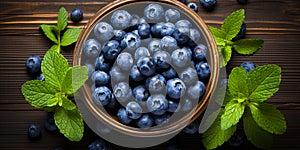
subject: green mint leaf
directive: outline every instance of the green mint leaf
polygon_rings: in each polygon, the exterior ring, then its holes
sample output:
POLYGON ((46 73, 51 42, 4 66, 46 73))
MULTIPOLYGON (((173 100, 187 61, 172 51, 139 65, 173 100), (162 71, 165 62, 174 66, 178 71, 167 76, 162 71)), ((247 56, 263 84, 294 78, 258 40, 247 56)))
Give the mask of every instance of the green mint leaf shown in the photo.
POLYGON ((46 104, 47 107, 52 107, 57 105, 59 101, 59 98, 55 97, 51 99, 50 98, 47 102, 47 106, 46 104))
POLYGON ((232 49, 231 46, 224 46, 226 47, 222 48, 222 53, 221 51, 222 56, 221 63, 221 67, 222 67, 226 66, 229 61, 230 61, 232 53, 232 49))
POLYGON ((233 97, 238 98, 246 98, 248 97, 248 93, 247 80, 246 81, 247 76, 247 72, 241 67, 235 67, 231 72, 229 76, 228 83, 228 89, 233 97))
POLYGON ((233 98, 233 97, 228 89, 227 87, 224 100, 222 106, 226 106, 233 98))
POLYGON ((63 31, 66 27, 68 23, 68 14, 67 10, 63 7, 61 7, 58 14, 57 26, 59 31, 63 31))
POLYGON ((222 30, 219 29, 212 26, 208 26, 214 37, 221 38, 222 39, 226 39, 226 33, 222 30))
POLYGON ((64 79, 68 68, 69 68, 67 60, 65 59, 63 55, 54 51, 47 51, 47 52, 44 56, 41 67, 46 82, 54 87, 59 91, 62 91, 63 86, 62 83, 64 79))
POLYGON ((67 29, 64 33, 61 41, 61 45, 63 46, 67 46, 77 41, 78 38, 80 33, 81 33, 82 29, 78 28, 70 28, 72 29, 67 29))
POLYGON ((82 118, 78 110, 77 109, 71 110, 66 110, 62 108, 61 108, 57 110, 54 115, 55 123, 62 134, 66 137, 71 141, 79 141, 82 139, 84 130, 84 126, 82 118))
POLYGON ((63 96, 62 99, 62 107, 67 110, 72 110, 76 108, 76 106, 72 101, 67 98, 68 97, 63 96))
POLYGON ((48 50, 54 51, 58 53, 60 53, 60 47, 59 46, 55 44, 56 45, 54 45, 48 50))
POLYGON ((62 90, 68 94, 72 94, 76 92, 85 82, 88 78, 88 68, 84 66, 74 66, 68 69, 65 79, 63 83, 64 89, 62 90))
POLYGON ((236 130, 236 126, 233 126, 226 130, 222 130, 221 128, 220 121, 220 117, 218 117, 214 123, 212 125, 203 135, 203 137, 202 142, 207 149, 214 149, 221 145, 225 142, 229 140, 232 135, 233 135, 236 130))
POLYGON ((250 72, 247 79, 247 82, 250 95, 249 97, 250 101, 255 102, 262 102, 266 100, 272 96, 279 90, 279 86, 281 81, 281 69, 279 66, 271 64, 271 65, 260 66, 250 72))
POLYGON ((57 37, 56 39, 56 34, 58 30, 56 26, 52 25, 48 25, 44 24, 40 26, 46 36, 52 41, 57 44, 58 42, 57 37))
POLYGON ((262 47, 264 42, 262 39, 241 39, 235 42, 234 43, 233 47, 236 52, 240 54, 247 55, 253 54, 254 53, 262 47))
POLYGON ((27 102, 33 106, 37 108, 42 108, 46 107, 47 103, 47 101, 55 97, 55 89, 54 89, 45 82, 44 81, 34 80, 30 80, 32 81, 28 81, 22 85, 21 89, 24 96, 27 102))
POLYGON ((238 100, 232 100, 226 105, 225 110, 221 117, 221 129, 224 130, 225 130, 237 124, 242 116, 244 112, 245 106, 245 104, 237 101, 238 100))
POLYGON ((272 143, 272 134, 271 134, 259 127, 253 118, 249 109, 246 109, 245 114, 243 118, 243 121, 244 131, 246 135, 248 140, 254 145, 259 148, 265 149, 269 149, 271 147, 272 143))
POLYGON ((221 30, 226 33, 226 39, 230 41, 238 34, 241 28, 241 26, 243 22, 245 17, 244 14, 244 9, 241 9, 234 12, 227 17, 226 18, 224 21, 224 22, 221 27, 221 30))
POLYGON ((277 110, 275 106, 270 104, 262 103, 258 104, 253 104, 249 105, 252 115, 257 124, 263 129, 271 133, 278 134, 282 134, 286 131, 287 125, 286 127, 286 122, 284 117, 279 110, 277 110))

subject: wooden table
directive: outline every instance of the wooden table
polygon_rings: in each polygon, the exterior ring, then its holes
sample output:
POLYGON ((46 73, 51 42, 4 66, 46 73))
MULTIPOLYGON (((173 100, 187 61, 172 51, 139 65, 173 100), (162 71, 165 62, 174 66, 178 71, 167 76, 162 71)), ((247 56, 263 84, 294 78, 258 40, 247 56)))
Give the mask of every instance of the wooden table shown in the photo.
MULTIPOLYGON (((63 5, 69 12, 77 7, 83 10, 84 14, 84 20, 77 25, 69 21, 69 27, 83 27, 88 21, 88 19, 96 13, 96 11, 111 1, 109 0, 64 0, 53 2, 49 0, 17 0, 3 1, 0 2, 0 110, 0 149, 53 149, 56 147, 62 147, 65 149, 87 149, 88 144, 98 138, 87 126, 82 142, 70 142, 58 133, 47 132, 43 127, 43 120, 46 114, 45 112, 34 108, 27 104, 20 90, 21 84, 28 80, 32 79, 27 73, 25 67, 25 61, 27 57, 33 54, 43 56, 46 50, 50 48, 51 44, 39 29, 39 25, 44 23, 49 24, 56 24, 56 20, 58 9, 63 5), (40 141, 32 142, 28 140, 26 133, 27 127, 31 123, 39 123, 42 127, 42 138, 40 141)), ((262 38, 265 42, 263 48, 254 55, 250 56, 243 56, 233 53, 232 61, 229 63, 228 70, 229 70, 245 61, 250 61, 254 62, 258 65, 271 64, 277 64, 282 67, 282 81, 279 92, 268 101, 275 104, 286 117, 288 127, 287 131, 284 135, 274 136, 274 143, 272 149, 300 149, 300 60, 300 1, 296 0, 249 0, 248 5, 241 5, 237 4, 236 0, 218 0, 218 4, 215 10, 211 13, 205 12, 201 7, 199 13, 208 25, 220 26, 223 19, 233 11, 243 7, 246 10, 247 38, 262 38)), ((199 135, 186 135, 180 134, 169 142, 150 149, 163 149, 169 143, 176 143, 183 149, 199 149, 201 144, 199 135)), ((63 49, 62 53, 71 61, 74 45, 63 49)), ((243 149, 255 149, 247 141, 242 146, 243 149)), ((125 149, 117 146, 111 146, 115 149, 125 149)), ((225 144, 224 148, 232 149, 225 144)))

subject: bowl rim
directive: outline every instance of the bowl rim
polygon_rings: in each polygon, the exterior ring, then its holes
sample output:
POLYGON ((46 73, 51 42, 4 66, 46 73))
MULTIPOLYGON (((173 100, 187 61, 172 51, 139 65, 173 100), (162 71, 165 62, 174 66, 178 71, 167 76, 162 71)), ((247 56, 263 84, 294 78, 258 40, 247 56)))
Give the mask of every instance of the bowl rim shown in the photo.
MULTIPOLYGON (((72 63, 74 67, 75 66, 82 65, 81 59, 83 43, 88 37, 93 28, 98 21, 109 14, 111 10, 115 10, 121 7, 125 7, 130 4, 137 3, 157 3, 173 5, 178 8, 183 9, 179 11, 186 14, 185 15, 190 18, 194 18, 193 23, 197 25, 197 29, 202 29, 202 33, 206 37, 205 39, 206 45, 209 51, 210 63, 211 73, 209 81, 207 85, 205 94, 202 99, 195 108, 182 118, 171 124, 161 130, 147 131, 149 130, 143 131, 138 128, 132 127, 125 125, 114 119, 108 114, 104 113, 105 112, 95 110, 95 106, 99 109, 95 104, 92 104, 92 99, 89 88, 85 83, 83 87, 79 91, 83 92, 83 96, 85 100, 83 101, 85 105, 89 106, 90 111, 95 117, 100 118, 102 122, 116 130, 125 134, 136 137, 157 137, 176 133, 181 130, 187 125, 192 122, 202 114, 208 104, 210 98, 213 92, 216 88, 217 80, 219 77, 220 64, 219 63, 219 55, 218 48, 212 34, 204 21, 201 16, 192 10, 182 3, 176 0, 149 0, 145 1, 135 0, 118 0, 110 3, 100 9, 94 16, 90 18, 84 29, 79 36, 78 41, 75 46, 72 63)), ((83 114, 83 120, 85 117, 83 114)), ((86 125, 90 126, 89 124, 86 125)))

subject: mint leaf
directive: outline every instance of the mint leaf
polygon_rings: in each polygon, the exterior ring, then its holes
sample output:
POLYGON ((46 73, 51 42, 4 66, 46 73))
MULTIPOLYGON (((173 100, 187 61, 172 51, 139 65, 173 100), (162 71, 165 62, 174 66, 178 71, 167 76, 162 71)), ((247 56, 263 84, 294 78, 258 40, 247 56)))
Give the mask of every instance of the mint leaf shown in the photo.
POLYGON ((63 31, 66 27, 68 23, 68 14, 67 10, 63 7, 61 7, 59 11, 58 16, 57 26, 59 31, 63 31))
POLYGON ((219 29, 212 26, 208 26, 210 30, 214 36, 215 37, 221 38, 222 39, 226 39, 226 33, 222 30, 219 29))
POLYGON ((52 107, 58 104, 59 100, 59 98, 55 97, 53 98, 48 100, 46 106, 48 107, 52 107))
POLYGON ((249 106, 253 117, 257 124, 263 129, 271 133, 278 134, 282 134, 286 131, 287 125, 286 127, 286 122, 284 117, 279 110, 277 110, 275 106, 270 104, 262 103, 258 104, 253 104, 249 106))
POLYGON ((43 74, 45 78, 46 83, 47 83, 54 87, 59 91, 62 91, 63 87, 62 83, 64 79, 68 68, 69 68, 67 60, 60 54, 54 51, 47 51, 47 52, 44 56, 41 67, 43 74))
POLYGON ((223 100, 223 105, 221 106, 226 106, 233 98, 233 97, 228 89, 228 87, 225 94, 224 102, 223 100))
POLYGON ((238 100, 232 100, 226 105, 225 110, 221 117, 221 129, 224 130, 225 130, 238 123, 244 112, 245 106, 246 105, 242 103, 237 101, 238 100))
POLYGON ((222 55, 223 57, 221 61, 223 61, 221 63, 221 67, 222 67, 226 66, 229 61, 230 61, 232 53, 232 49, 231 46, 225 46, 222 50, 222 55))
POLYGON ((241 26, 243 22, 245 17, 244 14, 244 9, 241 9, 234 12, 227 17, 226 18, 224 21, 224 22, 221 27, 221 30, 226 33, 226 39, 231 41, 239 32, 241 28, 241 26))
POLYGON ((248 96, 248 89, 246 80, 247 74, 247 72, 241 67, 235 67, 231 72, 229 76, 228 83, 228 88, 232 96, 238 98, 247 98, 248 96))
POLYGON ((235 41, 233 46, 235 51, 240 54, 247 55, 249 55, 254 53, 258 50, 263 46, 264 41, 260 39, 241 39, 237 41, 235 41))
POLYGON ((72 110, 76 108, 76 106, 72 101, 67 98, 68 97, 63 96, 62 99, 62 107, 67 110, 72 110))
POLYGON ((202 142, 207 149, 214 149, 221 145, 225 142, 229 140, 232 135, 233 135, 236 130, 236 126, 233 126, 226 130, 222 130, 221 128, 220 121, 220 117, 218 117, 214 123, 212 125, 203 135, 203 137, 202 142))
POLYGON ((61 108, 57 110, 54 115, 55 123, 62 134, 66 137, 71 141, 79 141, 82 139, 84 130, 84 126, 82 118, 78 110, 77 109, 73 110, 66 110, 62 108, 61 108))
POLYGON ((76 66, 69 68, 69 70, 68 70, 63 83, 63 87, 64 87, 63 91, 67 92, 67 94, 72 94, 76 92, 85 82, 88 78, 88 68, 84 66, 76 66))
POLYGON ((47 106, 47 101, 55 97, 54 95, 55 93, 55 89, 54 89, 45 82, 44 81, 34 80, 30 80, 32 81, 28 81, 22 85, 21 89, 24 96, 27 102, 33 106, 37 108, 42 108, 47 106))
POLYGON ((52 25, 48 25, 44 24, 40 26, 44 33, 49 39, 57 44, 58 42, 57 37, 56 39, 56 34, 57 30, 58 30, 56 26, 52 25))
POLYGON ((253 118, 251 114, 249 109, 246 109, 245 114, 243 118, 243 121, 244 131, 246 135, 248 140, 254 145, 259 148, 265 149, 269 149, 271 147, 272 143, 272 134, 269 133, 264 130, 258 126, 254 119, 253 118))
POLYGON ((60 53, 60 47, 59 46, 55 44, 56 45, 54 45, 48 50, 54 51, 58 53, 60 53))
POLYGON ((260 66, 250 72, 247 79, 247 82, 250 95, 249 97, 250 101, 255 102, 262 102, 266 100, 271 97, 275 93, 278 91, 281 80, 281 69, 279 66, 275 65, 266 65, 264 66, 260 66))
POLYGON ((62 46, 66 46, 71 44, 77 41, 78 38, 82 30, 83 29, 77 28, 70 28, 72 29, 67 29, 64 33, 62 38, 61 43, 62 46))

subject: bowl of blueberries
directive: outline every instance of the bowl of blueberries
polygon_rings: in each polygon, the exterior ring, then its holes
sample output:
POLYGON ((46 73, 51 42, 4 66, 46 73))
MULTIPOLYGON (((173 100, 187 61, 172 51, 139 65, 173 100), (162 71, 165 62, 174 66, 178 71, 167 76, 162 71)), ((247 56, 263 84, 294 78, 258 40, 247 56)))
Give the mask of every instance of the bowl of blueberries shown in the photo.
POLYGON ((73 65, 87 66, 89 70, 89 78, 83 87, 75 95, 75 101, 87 125, 96 133, 103 138, 118 145, 129 147, 146 147, 159 144, 173 137, 202 114, 206 108, 211 94, 215 89, 219 74, 219 56, 216 44, 207 26, 198 14, 179 1, 171 0, 142 1, 136 0, 122 0, 115 1, 100 9, 90 20, 81 34, 76 45, 73 60, 73 65))

